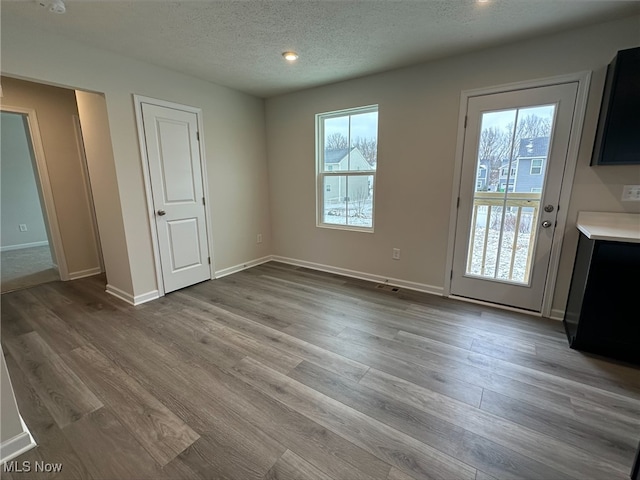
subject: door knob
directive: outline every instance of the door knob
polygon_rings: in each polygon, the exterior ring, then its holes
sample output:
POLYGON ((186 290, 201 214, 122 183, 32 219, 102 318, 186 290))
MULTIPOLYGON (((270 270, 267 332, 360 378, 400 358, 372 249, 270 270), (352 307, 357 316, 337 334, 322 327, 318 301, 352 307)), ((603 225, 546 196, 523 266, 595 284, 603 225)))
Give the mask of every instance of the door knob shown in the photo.
POLYGON ((553 224, 550 221, 546 220, 542 222, 541 226, 544 228, 548 228, 553 224))
POLYGON ((157 213, 158 216, 162 216, 166 215, 166 211, 164 210, 158 210, 157 213))

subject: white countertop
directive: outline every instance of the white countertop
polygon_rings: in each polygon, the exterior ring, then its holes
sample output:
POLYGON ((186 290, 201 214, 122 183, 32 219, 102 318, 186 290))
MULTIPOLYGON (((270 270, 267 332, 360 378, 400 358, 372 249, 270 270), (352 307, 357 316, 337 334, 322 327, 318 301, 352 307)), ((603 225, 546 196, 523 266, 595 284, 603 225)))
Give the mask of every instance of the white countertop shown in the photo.
POLYGON ((640 243, 640 214, 622 213, 590 212, 579 212, 577 222, 577 227, 587 238, 595 240, 604 240, 625 242, 640 243))

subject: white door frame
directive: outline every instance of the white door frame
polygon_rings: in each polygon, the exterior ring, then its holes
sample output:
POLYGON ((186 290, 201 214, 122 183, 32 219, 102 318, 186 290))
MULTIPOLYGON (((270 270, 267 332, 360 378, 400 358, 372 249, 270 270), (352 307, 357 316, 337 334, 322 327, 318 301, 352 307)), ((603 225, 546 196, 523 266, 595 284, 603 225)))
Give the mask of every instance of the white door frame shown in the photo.
MULTIPOLYGON (((142 166, 144 180, 149 226, 151 232, 153 252, 155 264, 158 295, 164 297, 165 291, 160 260, 160 251, 156 225, 156 216, 153 199, 146 142, 142 112, 142 102, 162 107, 175 109, 193 113, 197 116, 198 131, 203 132, 202 108, 190 106, 134 94, 133 96, 142 166)), ((205 215, 207 235, 207 242, 212 262, 209 266, 210 278, 215 278, 215 274, 211 222, 209 211, 210 204, 204 141, 204 135, 199 135, 199 142, 200 158, 203 186, 203 194, 205 198, 205 215)))
POLYGON ((35 109, 2 105, 0 110, 5 112, 26 115, 29 130, 30 138, 34 153, 37 173, 37 178, 42 194, 44 205, 44 209, 43 214, 47 223, 48 230, 53 249, 55 265, 61 280, 66 281, 70 279, 59 226, 47 165, 45 153, 40 133, 39 125, 35 109))
MULTIPOLYGON (((559 76, 462 91, 461 94, 454 171, 454 181, 452 191, 450 218, 444 289, 444 296, 451 296, 451 275, 453 264, 455 237, 460 189, 467 108, 469 98, 526 89, 578 82, 578 89, 567 156, 561 188, 557 221, 552 244, 548 272, 543 297, 542 308, 540 314, 544 317, 550 317, 554 292, 557 279, 561 249, 567 218, 569 201, 574 178, 586 109, 591 75, 590 70, 576 73, 559 76)), ((521 310, 526 313, 533 312, 521 310)), ((512 310, 520 309, 508 308, 512 310)))

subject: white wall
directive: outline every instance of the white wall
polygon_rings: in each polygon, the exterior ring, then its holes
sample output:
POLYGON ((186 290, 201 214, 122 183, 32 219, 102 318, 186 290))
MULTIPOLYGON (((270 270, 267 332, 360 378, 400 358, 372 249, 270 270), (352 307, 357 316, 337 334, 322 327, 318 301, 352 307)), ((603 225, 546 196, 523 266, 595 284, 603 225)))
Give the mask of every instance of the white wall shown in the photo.
POLYGON ((444 285, 450 208, 460 95, 460 91, 589 70, 593 71, 588 108, 568 216, 568 222, 553 309, 564 310, 578 235, 574 225, 579 210, 640 212, 640 204, 621 203, 622 184, 640 183, 640 169, 636 166, 589 167, 606 66, 617 50, 640 45, 640 16, 499 47, 372 76, 268 99, 266 105, 269 170, 274 251, 275 255, 419 283, 435 292, 442 291, 444 285), (379 145, 377 175, 375 234, 324 229, 315 227, 315 170, 314 115, 317 113, 379 103, 379 145), (402 249, 402 260, 394 261, 390 256, 393 246, 402 249))
POLYGON ((12 388, 5 363, 4 354, 0 355, 0 387, 0 398, 2 407, 1 411, 2 427, 0 430, 0 443, 3 443, 21 433, 22 429, 20 418, 12 388))
POLYGON ((3 352, 0 347, 0 463, 3 463, 28 450, 35 447, 35 443, 28 430, 22 420, 20 415, 7 369, 3 352))
POLYGON ((156 289, 156 280, 132 97, 133 93, 203 108, 204 133, 211 200, 209 207, 212 218, 213 261, 217 271, 271 254, 271 243, 263 100, 168 70, 83 45, 43 31, 33 31, 28 25, 2 24, 2 70, 4 74, 96 92, 104 93, 108 114, 119 197, 114 199, 114 207, 120 202, 125 240, 118 248, 118 253, 130 265, 131 285, 113 285, 134 296, 142 295, 156 289), (263 244, 256 244, 256 233, 263 233, 263 244))
POLYGON ((75 94, 81 125, 88 171, 92 182, 92 191, 98 228, 108 285, 131 295, 133 291, 132 276, 127 255, 122 254, 127 250, 122 211, 114 162, 105 97, 97 93, 77 91, 75 94))
POLYGON ((0 129, 1 141, 0 161, 1 197, 1 214, 0 245, 3 249, 10 246, 17 246, 36 243, 48 242, 47 234, 43 217, 39 194, 35 178, 35 167, 24 117, 19 114, 2 112, 0 129), (20 233, 19 224, 26 224, 28 230, 20 233))

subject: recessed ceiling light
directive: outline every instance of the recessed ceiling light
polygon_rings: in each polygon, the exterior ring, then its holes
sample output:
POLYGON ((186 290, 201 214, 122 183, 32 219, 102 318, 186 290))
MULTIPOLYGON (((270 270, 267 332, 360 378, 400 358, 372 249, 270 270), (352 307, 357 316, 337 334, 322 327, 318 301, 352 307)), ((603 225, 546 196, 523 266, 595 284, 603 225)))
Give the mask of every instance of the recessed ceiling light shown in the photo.
POLYGON ((64 14, 66 11, 66 7, 63 0, 40 0, 39 3, 42 7, 48 8, 49 12, 59 14, 64 14))
POLYGON ((287 52, 283 52, 282 55, 287 61, 291 62, 296 61, 299 57, 297 53, 292 51, 285 51, 287 52))

